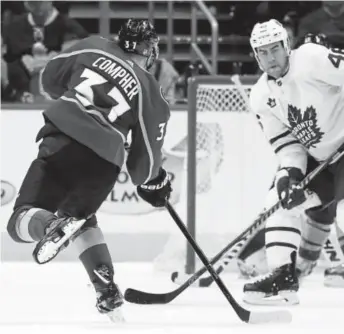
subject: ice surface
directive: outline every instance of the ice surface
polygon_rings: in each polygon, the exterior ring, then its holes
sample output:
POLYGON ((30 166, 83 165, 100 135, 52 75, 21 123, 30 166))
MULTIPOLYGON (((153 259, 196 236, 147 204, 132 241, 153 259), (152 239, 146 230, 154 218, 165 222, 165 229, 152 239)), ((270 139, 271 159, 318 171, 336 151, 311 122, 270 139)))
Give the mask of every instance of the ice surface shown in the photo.
MULTIPOLYGON (((306 333, 311 331, 328 332, 330 328, 342 328, 343 320, 344 300, 343 296, 344 290, 323 287, 321 274, 315 274, 305 281, 300 291, 301 305, 287 308, 294 314, 292 324, 276 324, 250 325, 241 323, 221 293, 215 285, 207 289, 190 288, 169 304, 149 306, 126 303, 123 311, 126 318, 126 324, 112 324, 106 316, 99 315, 95 308, 95 294, 91 288, 87 287, 88 279, 80 263, 50 263, 41 266, 30 263, 2 263, 0 267, 0 333, 8 334, 15 333, 42 333, 77 334, 81 333, 152 334, 166 333, 171 334, 198 333, 196 334, 249 333, 275 334, 306 333)), ((169 273, 155 273, 151 264, 117 264, 116 269, 116 279, 123 291, 127 286, 151 292, 166 292, 177 288, 169 279, 169 273)), ((236 273, 223 276, 226 285, 240 301, 243 281, 238 279, 236 273)), ((254 307, 258 310, 276 309, 276 307, 254 307)))

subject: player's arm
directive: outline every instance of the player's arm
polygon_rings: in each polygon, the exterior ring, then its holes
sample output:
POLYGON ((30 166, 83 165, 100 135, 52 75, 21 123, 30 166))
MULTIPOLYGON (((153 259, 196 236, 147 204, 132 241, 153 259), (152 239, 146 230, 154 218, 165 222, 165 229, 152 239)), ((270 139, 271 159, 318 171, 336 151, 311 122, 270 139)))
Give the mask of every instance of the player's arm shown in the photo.
POLYGON ((303 46, 301 51, 305 53, 303 58, 307 61, 310 68, 310 74, 318 80, 331 85, 338 86, 344 86, 344 49, 333 48, 329 49, 324 46, 319 45, 310 43, 303 46))
POLYGON ((132 141, 126 163, 129 174, 133 183, 138 186, 137 189, 139 195, 153 206, 163 206, 166 198, 168 198, 172 189, 167 173, 162 167, 162 149, 166 133, 166 129, 170 114, 158 118, 156 113, 142 109, 138 114, 138 119, 135 125, 132 129, 132 141))
POLYGON ((83 49, 87 43, 87 39, 78 42, 74 44, 70 47, 66 49, 50 60, 40 74, 40 78, 39 82, 40 86, 40 93, 49 99, 57 99, 63 95, 68 89, 68 84, 72 73, 72 69, 76 59, 78 55, 78 51, 83 49))
POLYGON ((307 164, 307 152, 303 146, 284 124, 274 115, 268 111, 257 111, 256 115, 261 125, 265 135, 273 149, 278 158, 280 167, 283 168, 294 167, 300 169, 304 173, 306 172, 307 164))
POLYGON ((162 165, 162 148, 164 141, 168 119, 163 122, 157 122, 157 120, 150 120, 149 118, 155 114, 139 111, 138 119, 134 128, 132 128, 132 141, 127 160, 127 168, 132 180, 133 184, 137 185, 146 183, 155 178, 159 175, 159 170, 162 165))
POLYGON ((307 151, 299 142, 285 125, 271 112, 267 108, 261 109, 257 108, 257 102, 251 97, 251 109, 255 112, 264 133, 278 158, 280 167, 275 178, 275 184, 280 200, 282 200, 282 206, 287 209, 291 209, 303 203, 306 199, 303 190, 297 187, 298 183, 301 182, 305 175, 307 166, 307 151))

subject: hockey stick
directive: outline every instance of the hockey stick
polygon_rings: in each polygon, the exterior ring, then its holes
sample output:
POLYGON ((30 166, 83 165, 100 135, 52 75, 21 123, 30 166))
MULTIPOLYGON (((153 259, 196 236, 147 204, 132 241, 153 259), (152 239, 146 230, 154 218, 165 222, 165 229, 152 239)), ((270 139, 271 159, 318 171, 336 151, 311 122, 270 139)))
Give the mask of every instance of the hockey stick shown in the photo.
MULTIPOLYGON (((243 242, 239 244, 232 250, 221 259, 221 263, 217 266, 216 272, 219 274, 224 271, 225 267, 234 259, 237 258, 243 249, 248 243, 250 239, 254 237, 256 233, 258 233, 261 228, 257 229, 244 239, 243 242)), ((249 98, 240 80, 239 75, 232 75, 231 78, 232 82, 236 85, 239 92, 244 101, 244 103, 249 111, 251 111, 249 100, 249 98)), ((202 287, 209 287, 213 282, 212 276, 210 274, 209 276, 200 278, 195 286, 202 287)), ((185 274, 180 275, 180 272, 173 272, 171 276, 171 280, 179 285, 181 281, 185 281, 189 275, 185 274)))
MULTIPOLYGON (((322 250, 322 254, 328 263, 328 266, 333 266, 336 264, 344 262, 344 255, 341 249, 338 238, 337 234, 332 231, 328 238, 322 250)), ((224 268, 234 259, 238 257, 243 247, 255 236, 258 231, 241 246, 232 249, 222 258, 218 268, 216 271, 219 274, 226 269, 224 268)), ((196 287, 210 287, 214 281, 210 274, 209 276, 201 277, 197 282, 196 287)), ((173 275, 172 281, 178 284, 178 279, 180 278, 184 278, 183 282, 191 275, 183 274, 179 277, 179 273, 175 272, 173 275)))
MULTIPOLYGON (((125 300, 132 303, 141 304, 166 304, 172 301, 204 274, 207 270, 207 267, 203 267, 195 273, 183 284, 176 289, 170 292, 158 294, 156 293, 150 293, 130 288, 125 291, 125 300)), ((260 228, 267 218, 271 216, 274 212, 280 208, 281 202, 279 201, 269 209, 260 214, 256 220, 234 240, 215 256, 210 262, 212 266, 223 257, 231 248, 237 244, 238 248, 241 241, 244 243, 256 230, 260 228)), ((320 165, 307 175, 299 185, 304 188, 310 181, 330 164, 335 162, 341 158, 344 153, 344 144, 338 150, 333 153, 323 162, 320 165)))
POLYGON ((213 279, 218 286, 221 291, 238 316, 243 322, 256 324, 254 323, 279 322, 291 322, 292 318, 291 313, 288 311, 284 310, 268 312, 260 312, 250 311, 242 307, 236 300, 229 291, 210 263, 206 256, 197 243, 193 238, 180 218, 174 209, 167 200, 166 205, 165 205, 169 213, 173 219, 200 259, 211 275, 213 279))
MULTIPOLYGON (((331 233, 324 245, 322 252, 327 262, 331 265, 337 261, 339 263, 344 262, 344 256, 341 250, 338 240, 337 235, 331 233)), ((251 237, 246 239, 248 241, 242 240, 243 244, 237 244, 221 259, 216 272, 219 274, 224 271, 225 267, 234 259, 238 257, 243 247, 258 233, 260 229, 258 229, 251 237)), ((175 283, 179 284, 183 284, 191 275, 186 274, 182 273, 174 272, 171 277, 171 280, 175 283)), ((194 285, 198 287, 210 287, 214 281, 211 275, 205 277, 201 277, 194 285)))
MULTIPOLYGON (((238 257, 243 249, 254 236, 263 228, 264 228, 263 224, 269 216, 266 216, 264 220, 259 226, 255 226, 252 230, 241 238, 234 246, 230 247, 233 243, 232 241, 221 253, 222 255, 219 260, 218 257, 214 257, 211 261, 212 265, 215 265, 216 262, 220 261, 216 269, 216 273, 219 274, 223 272, 226 266, 228 266, 230 262, 238 257)), ((209 287, 214 281, 211 275, 199 278, 196 282, 192 283, 194 286, 201 287, 209 287)), ((177 284, 184 284, 185 280, 186 280, 192 276, 184 273, 180 274, 179 272, 173 272, 171 276, 172 281, 177 284)))

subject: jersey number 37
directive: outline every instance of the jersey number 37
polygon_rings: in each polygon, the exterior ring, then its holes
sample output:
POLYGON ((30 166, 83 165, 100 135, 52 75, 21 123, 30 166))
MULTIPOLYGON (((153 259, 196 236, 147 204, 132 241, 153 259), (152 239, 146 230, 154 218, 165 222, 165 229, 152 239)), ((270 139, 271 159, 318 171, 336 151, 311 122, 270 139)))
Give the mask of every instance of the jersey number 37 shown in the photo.
MULTIPOLYGON (((105 84, 109 81, 99 74, 89 69, 84 69, 80 77, 86 79, 84 80, 74 88, 76 92, 76 97, 85 108, 88 109, 93 106, 95 107, 94 94, 94 86, 105 84)), ((110 109, 107 116, 110 121, 113 122, 120 116, 131 109, 130 105, 127 102, 123 95, 118 88, 114 86, 106 95, 110 97, 114 101, 114 105, 110 109)))

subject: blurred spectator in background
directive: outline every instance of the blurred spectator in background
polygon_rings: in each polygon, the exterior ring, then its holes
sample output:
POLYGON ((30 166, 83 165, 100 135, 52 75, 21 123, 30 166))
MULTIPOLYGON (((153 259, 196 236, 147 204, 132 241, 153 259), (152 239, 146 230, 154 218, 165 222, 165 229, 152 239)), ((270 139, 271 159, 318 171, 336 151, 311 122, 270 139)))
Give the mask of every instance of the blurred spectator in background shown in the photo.
POLYGON ((53 3, 54 7, 58 10, 60 14, 68 16, 71 4, 67 1, 53 1, 53 3))
POLYGON ((6 48, 3 44, 3 41, 1 37, 1 96, 2 100, 11 101, 12 101, 12 90, 10 87, 8 77, 8 71, 7 64, 3 58, 5 51, 6 53, 6 48))
POLYGON ((258 17, 254 18, 260 21, 266 21, 270 19, 276 19, 281 22, 288 14, 292 12, 297 14, 298 17, 302 17, 313 11, 317 9, 321 6, 321 2, 317 1, 261 1, 257 7, 256 13, 258 17))
POLYGON ((190 77, 201 75, 205 75, 209 74, 204 66, 201 61, 197 61, 194 63, 190 62, 182 72, 177 81, 176 87, 177 93, 176 92, 177 98, 176 104, 177 103, 188 103, 188 86, 189 82, 188 81, 190 77))
POLYGON ((326 36, 331 47, 344 48, 344 1, 322 1, 322 7, 314 11, 302 18, 300 22, 298 35, 298 39, 304 39, 304 37, 307 33, 318 34, 323 34, 326 36))
POLYGON ((2 27, 8 24, 17 16, 25 13, 26 11, 23 1, 1 1, 1 21, 2 27))
POLYGON ((166 59, 162 58, 156 61, 149 71, 153 74, 156 79, 159 83, 162 88, 163 93, 165 98, 170 104, 174 104, 176 99, 176 84, 179 78, 179 74, 178 73, 171 63, 169 63, 166 59))
POLYGON ((31 92, 36 95, 39 92, 38 87, 38 80, 39 72, 51 58, 55 56, 59 51, 72 43, 71 41, 87 37, 88 33, 74 20, 60 14, 50 1, 25 1, 24 3, 28 13, 16 17, 3 27, 2 33, 6 50, 4 58, 8 66, 8 77, 10 85, 18 92, 31 92))
POLYGON ((6 51, 6 47, 3 43, 3 40, 1 36, 1 101, 6 102, 16 102, 31 103, 34 101, 33 96, 31 93, 24 91, 20 92, 18 91, 10 84, 8 74, 8 67, 6 62, 3 57, 6 51))
POLYGON ((282 21, 282 23, 287 31, 290 42, 291 49, 293 49, 296 47, 298 30, 297 31, 298 25, 298 13, 294 11, 292 11, 287 13, 284 17, 282 21))
POLYGON ((289 37, 292 49, 297 48, 303 44, 308 43, 313 43, 322 45, 329 48, 328 38, 323 34, 319 33, 321 34, 308 33, 301 38, 298 37, 299 16, 297 12, 293 11, 287 13, 283 18, 282 22, 288 33, 288 37, 289 37))

